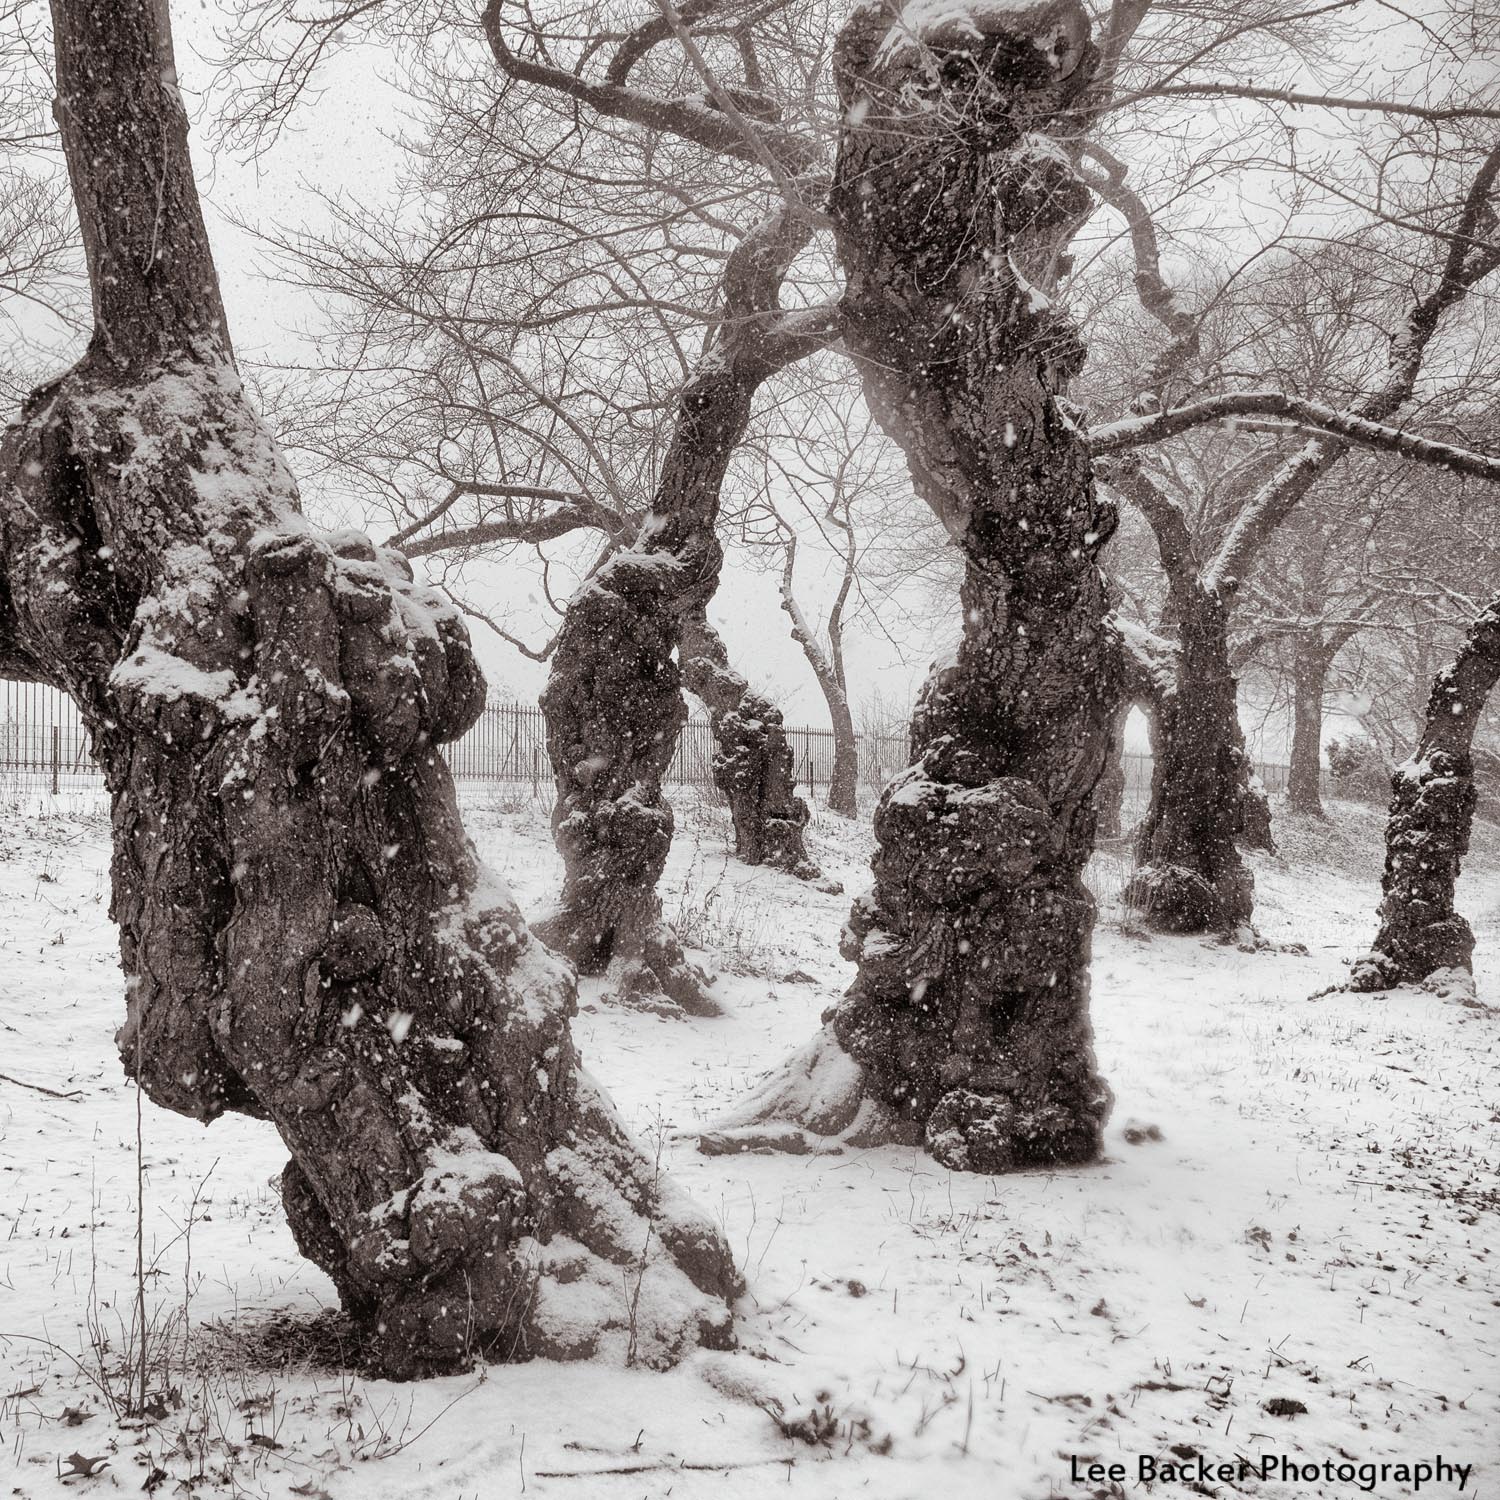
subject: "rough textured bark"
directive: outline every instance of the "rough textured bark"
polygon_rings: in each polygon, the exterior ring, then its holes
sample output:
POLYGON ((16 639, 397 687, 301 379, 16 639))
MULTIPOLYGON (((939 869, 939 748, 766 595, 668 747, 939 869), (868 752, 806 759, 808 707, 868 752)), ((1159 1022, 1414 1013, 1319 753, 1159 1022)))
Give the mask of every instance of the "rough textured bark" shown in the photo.
POLYGON ((1124 760, 1124 733, 1131 706, 1127 701, 1116 714, 1110 733, 1108 755, 1095 798, 1098 815, 1097 833, 1100 838, 1118 838, 1122 833, 1123 804, 1126 787, 1126 776, 1124 760))
POLYGON ((1238 718, 1237 685, 1230 665, 1225 601, 1199 589, 1193 579, 1174 594, 1192 594, 1191 602, 1174 610, 1168 624, 1178 645, 1175 678, 1170 691, 1161 695, 1152 723, 1154 761, 1150 802, 1137 834, 1138 870, 1126 887, 1125 900, 1159 930, 1185 932, 1235 928, 1249 922, 1253 908, 1253 879, 1239 852, 1239 841, 1257 796, 1238 718))
POLYGON ((1058 398, 1084 357, 1078 335, 1038 287, 1088 203, 1064 155, 1044 134, 1089 84, 1095 60, 1082 7, 1058 4, 973 10, 960 22, 858 8, 839 37, 834 61, 844 118, 831 210, 845 275, 844 332, 875 417, 905 452, 917 492, 935 509, 964 555, 962 644, 928 679, 911 726, 914 763, 885 789, 875 815, 874 891, 854 905, 843 946, 859 970, 824 1034, 703 1142, 708 1150, 772 1144, 794 1149, 919 1132, 936 1159, 952 1168, 988 1171, 1087 1160, 1097 1155, 1111 1096, 1095 1068, 1087 1011, 1093 905, 1081 878, 1095 835, 1094 792, 1104 768, 1118 693, 1117 647, 1096 555, 1114 528, 1114 512, 1096 498, 1085 440, 1058 398))
POLYGON ((1186 932, 1235 928, 1249 921, 1253 908, 1253 880, 1239 853, 1240 837, 1266 848, 1270 845, 1269 808, 1253 775, 1238 716, 1237 687, 1228 642, 1229 597, 1220 589, 1203 585, 1192 536, 1181 508, 1163 494, 1134 461, 1116 461, 1107 470, 1109 481, 1141 511, 1153 529, 1168 585, 1160 637, 1133 626, 1126 636, 1128 667, 1152 700, 1153 773, 1149 806, 1136 834, 1139 867, 1123 897, 1159 930, 1186 932))
POLYGON ((1443 970, 1470 970, 1474 938, 1468 922, 1454 909, 1455 885, 1468 847, 1476 799, 1472 760, 1472 736, 1488 697, 1500 678, 1500 598, 1499 594, 1474 621, 1454 662, 1435 677, 1417 752, 1393 774, 1379 931, 1372 951, 1353 967, 1351 988, 1368 991, 1431 980, 1443 970))
POLYGON ((691 1014, 718 1014, 718 1004, 663 923, 657 886, 670 846, 673 818, 661 787, 686 711, 677 656, 682 617, 704 606, 717 585, 723 552, 715 532, 723 476, 749 422, 754 394, 766 377, 827 340, 827 319, 822 313, 782 313, 777 302, 782 278, 810 232, 803 216, 785 207, 746 236, 726 265, 723 320, 679 399, 676 425, 656 493, 637 542, 612 557, 574 596, 567 611, 541 701, 557 789, 552 828, 566 871, 558 909, 536 925, 547 941, 591 975, 617 964, 621 998, 651 1002, 661 994, 691 1014))
POLYGON ((1299 636, 1294 647, 1293 674, 1293 726, 1288 785, 1288 805, 1293 811, 1322 817, 1324 813, 1321 798, 1321 767, 1323 704, 1328 674, 1332 664, 1333 654, 1315 630, 1299 636))
POLYGON ((715 784, 728 802, 735 832, 737 857, 749 864, 769 864, 807 881, 822 880, 822 872, 808 854, 803 836, 810 810, 796 791, 795 758, 784 733, 782 713, 769 700, 751 690, 746 679, 731 667, 726 648, 700 605, 682 616, 679 654, 685 687, 706 704, 716 747, 712 768, 715 784))
POLYGON ((77 699, 113 801, 112 901, 129 995, 121 1056, 156 1103, 207 1122, 228 1109, 273 1120, 291 1153, 282 1195, 299 1247, 330 1274, 380 1368, 396 1376, 452 1367, 480 1354, 580 1357, 602 1348, 661 1364, 698 1342, 725 1343, 738 1279, 720 1233, 666 1184, 581 1068, 570 1036, 574 978, 531 934, 501 882, 483 869, 464 836, 439 745, 463 733, 481 710, 485 690, 460 619, 393 554, 354 533, 317 533, 299 516, 295 486, 236 378, 188 154, 185 115, 173 81, 166 7, 157 0, 53 0, 59 117, 95 293, 95 335, 82 363, 32 397, 0 448, 0 648, 77 699))

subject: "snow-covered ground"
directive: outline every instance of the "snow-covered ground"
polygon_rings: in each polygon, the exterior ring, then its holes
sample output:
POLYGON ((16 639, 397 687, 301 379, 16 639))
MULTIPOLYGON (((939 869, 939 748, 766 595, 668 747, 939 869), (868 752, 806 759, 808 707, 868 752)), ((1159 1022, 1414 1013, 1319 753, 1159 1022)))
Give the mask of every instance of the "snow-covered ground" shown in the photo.
MULTIPOLYGON (((818 1157, 702 1158, 684 1138, 808 1036, 849 975, 834 945, 849 902, 726 857, 727 818, 712 806, 683 807, 665 897, 670 919, 720 972, 728 1018, 686 1022, 599 1006, 589 986, 577 1027, 586 1060, 643 1134, 663 1133, 668 1169, 725 1224, 749 1281, 737 1353, 701 1355, 673 1373, 536 1363, 399 1387, 338 1369, 331 1286, 295 1252, 272 1181, 285 1156, 270 1126, 228 1119, 208 1129, 144 1105, 142 1242, 157 1419, 133 1426, 114 1419, 136 1298, 137 1102, 111 1047, 123 1007, 107 890, 108 830, 99 798, 13 794, 0 815, 0 1470, 0 1492, 378 1497, 987 1497, 1105 1496, 1133 1490, 1141 1454, 1193 1469, 1161 1492, 1358 1495, 1361 1479, 1258 1477, 1264 1455, 1303 1465, 1470 1464, 1464 1495, 1500 1495, 1500 1278, 1495 1262, 1500 1153, 1500 867, 1500 834, 1481 826, 1461 897, 1478 930, 1479 1008, 1421 993, 1308 998, 1336 980, 1372 934, 1381 820, 1368 809, 1340 805, 1330 826, 1279 819, 1285 858, 1256 860, 1262 949, 1132 933, 1115 905, 1124 863, 1101 855, 1094 874, 1104 907, 1093 969, 1098 1054, 1117 1095, 1106 1162, 1085 1170, 991 1179, 950 1174, 910 1149, 818 1157), (1074 1479, 1073 1461, 1127 1466, 1124 1481, 1074 1479), (1198 1480, 1198 1457, 1250 1471, 1198 1480)), ((470 787, 470 832, 534 913, 559 879, 541 807, 470 787)), ((864 883, 869 833, 820 814, 815 852, 852 891, 864 883)), ((1387 1476, 1373 1494, 1412 1494, 1416 1481, 1387 1476)), ((1421 1494, 1457 1494, 1451 1481, 1422 1483, 1421 1494)))

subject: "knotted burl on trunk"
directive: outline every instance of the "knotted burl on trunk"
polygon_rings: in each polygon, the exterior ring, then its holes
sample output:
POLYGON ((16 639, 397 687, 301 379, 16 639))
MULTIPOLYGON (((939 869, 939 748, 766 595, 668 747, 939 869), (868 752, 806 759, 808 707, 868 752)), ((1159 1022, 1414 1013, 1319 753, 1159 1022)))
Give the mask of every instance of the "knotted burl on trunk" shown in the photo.
POLYGON ((610 1345, 657 1364, 699 1341, 724 1343, 738 1278, 720 1234, 666 1185, 579 1065, 568 1026, 575 1007, 573 973, 534 939, 502 882, 484 870, 463 833, 440 745, 466 731, 483 707, 484 687, 459 616, 413 578, 403 559, 352 533, 318 533, 299 516, 292 482, 221 351, 210 341, 143 369, 122 370, 98 353, 35 398, 5 439, 3 556, 8 630, 38 677, 67 689, 80 704, 112 796, 113 900, 129 997, 121 1057, 157 1103, 207 1122, 228 1109, 272 1120, 291 1152, 283 1198, 300 1247, 332 1276, 381 1368, 396 1375, 446 1368, 478 1355, 586 1355, 610 1345))
POLYGON ((1473 622, 1454 661, 1435 676, 1417 751, 1393 773, 1380 909, 1380 928, 1372 950, 1353 966, 1349 987, 1361 991, 1378 991, 1405 983, 1472 994, 1473 930, 1455 906, 1456 884, 1468 849, 1477 799, 1472 754, 1473 734, 1492 690, 1500 679, 1500 599, 1498 595, 1473 622))
POLYGON ((1089 1160, 1098 1153, 1110 1094, 1095 1070, 1087 1006, 1092 902, 1081 880, 1096 830, 1092 796, 1105 767, 1118 690, 1117 646, 1097 554, 1114 527, 1113 510, 1095 495, 1085 440, 1060 395, 1084 354, 1074 328, 1039 286, 1089 205, 1065 152, 1050 135, 1087 88, 1094 60, 1085 12, 1076 4, 980 5, 962 12, 860 7, 841 33, 834 60, 845 118, 831 208, 847 283, 843 327, 874 415, 905 453, 917 492, 932 506, 963 555, 963 640, 928 680, 911 727, 913 763, 886 788, 875 815, 874 890, 854 906, 842 946, 859 971, 821 1036, 703 1141, 710 1151, 920 1137, 943 1164, 984 1171, 1089 1160))

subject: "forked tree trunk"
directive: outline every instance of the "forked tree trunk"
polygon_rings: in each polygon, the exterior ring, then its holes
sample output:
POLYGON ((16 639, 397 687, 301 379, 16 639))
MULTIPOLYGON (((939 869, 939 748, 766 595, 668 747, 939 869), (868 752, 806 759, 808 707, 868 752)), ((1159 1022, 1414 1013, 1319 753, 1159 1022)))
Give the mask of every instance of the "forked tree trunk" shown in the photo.
POLYGON ((808 854, 803 833, 810 811, 796 790, 795 759, 784 732, 782 712, 767 699, 751 690, 746 679, 731 667, 723 640, 708 622, 701 604, 682 616, 679 653, 685 685, 707 708, 715 744, 712 772, 715 784, 728 803, 735 832, 736 856, 746 863, 772 865, 807 881, 822 880, 822 873, 808 854))
POLYGON ((786 533, 786 555, 780 587, 782 608, 789 618, 792 636, 801 648, 819 686, 829 711, 833 738, 833 755, 827 799, 829 810, 847 818, 857 817, 859 753, 843 666, 841 620, 843 602, 853 582, 853 554, 851 545, 839 598, 829 618, 831 652, 826 652, 799 606, 793 587, 797 549, 796 534, 786 533))
POLYGON ((1472 762, 1472 736, 1490 693, 1500 679, 1500 598, 1499 594, 1474 621, 1454 662, 1437 675, 1430 695, 1422 737, 1414 755, 1394 772, 1379 930, 1373 950, 1354 966, 1350 987, 1367 992, 1427 980, 1443 970, 1470 970, 1474 938, 1468 922, 1454 909, 1455 887, 1468 846, 1476 801, 1472 762))
POLYGON ((1150 802, 1137 834, 1138 869, 1123 893, 1126 903, 1140 910, 1148 924, 1165 931, 1186 932, 1234 929, 1250 921, 1253 909, 1253 879, 1241 856, 1238 842, 1248 826, 1259 837, 1269 837, 1269 814, 1259 815, 1264 796, 1254 783, 1238 715, 1237 686, 1229 657, 1225 600, 1192 580, 1174 580, 1168 609, 1178 648, 1174 681, 1158 700, 1152 722, 1153 766, 1150 802))
POLYGON ((95 334, 83 362, 32 397, 0 450, 0 655, 76 698, 104 770, 113 808, 112 892, 129 998, 121 1055, 155 1102, 207 1122, 228 1109, 272 1120, 291 1153, 282 1195, 300 1249, 328 1272, 388 1374, 452 1368, 478 1354, 584 1356, 604 1347, 660 1364, 698 1342, 725 1343, 738 1277, 719 1231, 669 1187, 580 1068, 570 1035, 574 978, 531 934, 500 880, 485 871, 464 836, 439 744, 461 735, 481 710, 485 690, 460 619, 394 555, 354 533, 317 533, 300 516, 293 482, 234 374, 211 255, 195 191, 163 0, 53 0, 59 118, 94 289, 95 334))
POLYGON ((1334 654, 1314 630, 1298 638, 1294 650, 1293 675, 1293 726, 1288 785, 1288 805, 1291 810, 1320 817, 1325 815, 1321 800, 1321 768, 1323 705, 1328 675, 1334 654))
POLYGON ((612 557, 570 600, 541 702, 557 789, 552 828, 566 870, 559 905, 536 926, 546 941, 590 975, 616 964, 621 998, 650 1002, 661 994, 691 1014, 718 1014, 720 1007, 663 922, 658 886, 670 846, 674 817, 661 789, 686 712, 677 657, 683 616, 706 605, 718 582, 723 552, 715 532, 723 474, 748 425, 754 394, 766 377, 827 341, 826 318, 820 313, 783 314, 776 303, 786 270, 811 233, 801 216, 785 208, 747 235, 726 265, 721 326, 680 395, 675 428, 656 493, 636 544, 612 557))
POLYGON ((1028 279, 1070 235, 1089 203, 1061 152, 1042 134, 1090 82, 1094 58, 1083 8, 1063 3, 1025 8, 993 7, 927 23, 862 6, 842 29, 834 57, 844 123, 831 207, 845 276, 844 331, 875 417, 905 452, 916 489, 942 519, 964 556, 962 644, 928 680, 911 727, 915 762, 886 788, 875 815, 874 890, 853 907, 844 950, 859 970, 825 1033, 703 1142, 710 1151, 771 1144, 796 1149, 915 1133, 945 1166, 986 1172, 1091 1159, 1099 1150, 1110 1097, 1095 1068, 1088 1012, 1090 938, 1095 910, 1081 878, 1096 833, 1093 798, 1106 761, 1118 693, 1118 655, 1097 555, 1115 525, 1111 510, 1096 499, 1085 441, 1057 399, 1084 356, 1077 333, 1028 279))

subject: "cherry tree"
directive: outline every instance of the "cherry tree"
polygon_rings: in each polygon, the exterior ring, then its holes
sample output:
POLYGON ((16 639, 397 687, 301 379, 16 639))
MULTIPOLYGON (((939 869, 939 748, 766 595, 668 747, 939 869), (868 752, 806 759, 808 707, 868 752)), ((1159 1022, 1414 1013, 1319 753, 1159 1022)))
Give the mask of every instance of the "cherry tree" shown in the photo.
POLYGON ((105 774, 113 812, 112 904, 129 998, 118 1045, 127 1069, 158 1104, 206 1122, 230 1110, 273 1122, 290 1152, 281 1195, 300 1249, 330 1275, 381 1369, 396 1376, 454 1367, 477 1355, 585 1357, 602 1350, 661 1365, 700 1343, 725 1344, 739 1279, 719 1231, 671 1187, 582 1068, 570 1032, 575 976, 535 938, 506 890, 465 839, 440 746, 462 734, 483 707, 484 686, 458 613, 413 579, 403 557, 354 532, 318 532, 301 516, 295 484, 239 380, 191 164, 162 0, 53 0, 57 109, 93 294, 93 337, 81 362, 34 392, 0 446, 0 671, 63 688, 77 701, 105 774))

